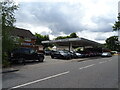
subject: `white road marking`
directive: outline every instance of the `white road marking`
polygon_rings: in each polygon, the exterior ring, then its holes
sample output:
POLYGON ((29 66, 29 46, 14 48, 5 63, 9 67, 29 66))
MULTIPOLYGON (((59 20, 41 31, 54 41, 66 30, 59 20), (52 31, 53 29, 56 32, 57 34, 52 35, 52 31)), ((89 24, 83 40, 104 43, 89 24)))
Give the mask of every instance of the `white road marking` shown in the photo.
POLYGON ((80 70, 86 68, 90 67, 95 65, 96 64, 92 64, 84 67, 79 68, 80 70))
POLYGON ((107 61, 113 61, 111 60, 113 59, 109 60, 107 61))
POLYGON ((103 62, 99 62, 99 64, 106 63, 108 61, 101 61, 103 62))
POLYGON ((51 76, 41 79, 33 81, 23 84, 13 87, 7 90, 11 90, 17 88, 18 88, 32 84, 46 80, 56 77, 63 75, 64 75, 70 72, 71 71, 66 71, 68 72, 65 72, 51 76))

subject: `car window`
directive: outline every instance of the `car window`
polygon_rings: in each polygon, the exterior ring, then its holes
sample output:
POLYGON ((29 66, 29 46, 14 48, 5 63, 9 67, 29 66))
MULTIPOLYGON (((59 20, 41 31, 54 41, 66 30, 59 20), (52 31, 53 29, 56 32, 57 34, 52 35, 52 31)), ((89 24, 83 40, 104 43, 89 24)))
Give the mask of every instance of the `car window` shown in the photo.
POLYGON ((21 53, 29 54, 29 49, 21 49, 21 53))
POLYGON ((35 53, 35 50, 31 49, 30 51, 30 55, 31 54, 35 53))

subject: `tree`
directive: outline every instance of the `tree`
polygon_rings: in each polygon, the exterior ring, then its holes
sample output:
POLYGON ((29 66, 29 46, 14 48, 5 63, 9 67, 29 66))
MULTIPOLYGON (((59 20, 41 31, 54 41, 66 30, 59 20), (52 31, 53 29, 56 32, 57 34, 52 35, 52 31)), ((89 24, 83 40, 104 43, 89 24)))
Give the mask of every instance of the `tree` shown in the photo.
POLYGON ((43 41, 50 40, 49 37, 49 35, 43 35, 36 33, 35 34, 36 38, 37 36, 36 43, 38 45, 43 45, 44 47, 45 48, 49 46, 52 47, 52 44, 42 44, 41 42, 43 41))
POLYGON ((120 29, 120 13, 118 13, 118 18, 117 16, 118 20, 119 21, 116 21, 113 27, 113 31, 119 31, 120 29))
POLYGON ((106 39, 106 44, 107 48, 112 49, 110 50, 120 51, 120 46, 118 42, 118 36, 112 36, 106 39))
POLYGON ((56 38, 54 39, 56 40, 60 39, 73 38, 78 38, 77 34, 73 32, 74 33, 72 33, 68 36, 59 36, 56 38))
POLYGON ((1 22, 2 26, 1 24, 2 28, 2 55, 3 65, 5 61, 6 62, 7 59, 8 61, 8 52, 12 50, 13 49, 15 44, 14 43, 13 39, 11 38, 10 31, 11 30, 14 28, 14 22, 16 21, 14 13, 16 12, 14 11, 18 9, 18 7, 19 6, 15 5, 15 3, 9 0, 8 0, 4 2, 0 2, 1 8, 2 6, 2 11, 0 12, 2 16, 2 24, 1 22))
POLYGON ((55 40, 61 39, 65 39, 67 37, 61 36, 57 36, 59 37, 55 38, 55 40))
POLYGON ((70 38, 78 38, 77 34, 73 32, 73 33, 70 34, 70 38))

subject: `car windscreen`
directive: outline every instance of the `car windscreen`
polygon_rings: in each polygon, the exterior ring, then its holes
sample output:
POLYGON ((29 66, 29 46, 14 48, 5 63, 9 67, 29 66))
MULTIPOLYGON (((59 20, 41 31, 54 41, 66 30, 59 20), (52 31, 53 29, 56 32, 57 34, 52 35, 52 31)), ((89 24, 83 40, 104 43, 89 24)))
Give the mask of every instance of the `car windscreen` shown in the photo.
POLYGON ((21 48, 17 49, 15 49, 14 48, 13 53, 22 53, 29 54, 30 50, 25 48, 21 48))
POLYGON ((71 52, 65 51, 58 51, 61 53, 65 54, 69 54, 71 52))

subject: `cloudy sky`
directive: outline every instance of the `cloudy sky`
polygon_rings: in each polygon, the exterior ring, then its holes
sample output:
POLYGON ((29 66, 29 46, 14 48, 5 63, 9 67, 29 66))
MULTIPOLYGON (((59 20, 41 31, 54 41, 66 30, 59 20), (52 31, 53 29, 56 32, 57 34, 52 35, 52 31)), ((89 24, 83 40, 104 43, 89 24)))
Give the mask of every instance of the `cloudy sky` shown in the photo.
POLYGON ((34 35, 35 32, 44 35, 49 35, 51 40, 58 36, 63 36, 68 35, 73 32, 76 32, 79 37, 82 37, 87 39, 96 41, 102 43, 104 43, 106 38, 111 37, 109 36, 117 35, 117 32, 113 32, 112 30, 112 26, 117 19, 118 7, 118 1, 120 0, 72 0, 74 1, 70 0, 43 0, 34 0, 35 1, 29 0, 24 0, 21 2, 17 1, 18 5, 19 3, 19 8, 17 12, 16 10, 16 20, 17 20, 15 24, 17 27, 30 30, 34 35))

